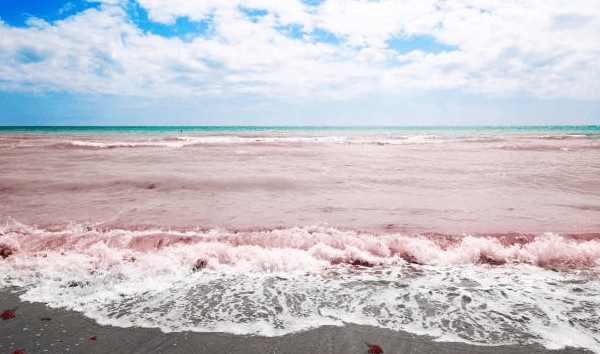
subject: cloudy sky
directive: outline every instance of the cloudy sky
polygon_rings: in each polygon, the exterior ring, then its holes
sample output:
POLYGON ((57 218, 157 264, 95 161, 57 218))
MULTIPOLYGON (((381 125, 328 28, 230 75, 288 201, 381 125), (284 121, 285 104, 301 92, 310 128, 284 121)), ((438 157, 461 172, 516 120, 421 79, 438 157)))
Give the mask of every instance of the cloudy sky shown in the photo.
POLYGON ((600 0, 591 0, 253 0, 2 0, 0 7, 0 124, 85 124, 286 125, 571 124, 600 124, 600 0))

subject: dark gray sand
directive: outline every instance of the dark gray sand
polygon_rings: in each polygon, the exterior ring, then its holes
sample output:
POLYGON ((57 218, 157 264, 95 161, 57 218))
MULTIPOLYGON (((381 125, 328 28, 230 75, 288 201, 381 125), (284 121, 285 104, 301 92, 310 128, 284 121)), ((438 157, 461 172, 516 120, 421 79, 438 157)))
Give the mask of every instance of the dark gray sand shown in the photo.
POLYGON ((26 353, 256 353, 264 354, 269 353, 368 353, 367 343, 379 344, 386 353, 569 353, 590 353, 584 350, 569 348, 558 351, 551 351, 538 347, 498 346, 494 347, 476 346, 459 343, 435 342, 427 337, 366 326, 348 325, 341 327, 328 326, 304 332, 275 337, 240 336, 218 333, 164 333, 155 329, 102 326, 74 311, 47 308, 44 304, 23 302, 18 297, 16 293, 4 290, 0 292, 0 312, 9 309, 15 309, 16 318, 8 320, 0 320, 0 354, 11 353, 18 348, 24 349, 26 353), (89 339, 95 335, 95 340, 89 339))

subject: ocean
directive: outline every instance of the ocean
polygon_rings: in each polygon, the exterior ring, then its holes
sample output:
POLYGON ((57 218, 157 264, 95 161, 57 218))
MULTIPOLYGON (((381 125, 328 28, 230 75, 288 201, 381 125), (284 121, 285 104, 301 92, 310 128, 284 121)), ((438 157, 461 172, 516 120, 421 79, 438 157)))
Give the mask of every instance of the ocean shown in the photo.
POLYGON ((0 127, 0 288, 21 288, 21 299, 77 311, 103 325, 158 328, 165 332, 223 332, 246 335, 277 336, 327 325, 360 324, 433 336, 437 340, 486 345, 535 344, 551 349, 573 346, 600 352, 600 126, 570 127, 538 127, 0 127))

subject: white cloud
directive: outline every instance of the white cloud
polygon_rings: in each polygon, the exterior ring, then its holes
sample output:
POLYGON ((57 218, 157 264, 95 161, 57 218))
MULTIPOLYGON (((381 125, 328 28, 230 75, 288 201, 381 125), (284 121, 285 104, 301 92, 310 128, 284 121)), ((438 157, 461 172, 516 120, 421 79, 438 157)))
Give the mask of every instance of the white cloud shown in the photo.
POLYGON ((435 7, 437 1, 425 0, 394 1, 390 0, 376 1, 361 0, 357 1, 329 0, 319 7, 317 14, 316 24, 334 33, 347 38, 350 45, 361 46, 374 46, 378 47, 385 46, 385 41, 396 35, 430 34, 438 23, 439 17, 435 7))
POLYGON ((600 100, 600 2, 547 0, 523 1, 456 1, 414 0, 401 1, 327 0, 314 8, 296 0, 138 0, 152 21, 173 25, 178 17, 186 17, 191 21, 210 20, 214 29, 211 34, 186 41, 151 34, 137 27, 121 1, 106 0, 100 8, 88 10, 52 24, 39 19, 30 19, 28 27, 19 29, 0 22, 0 90, 58 90, 146 96, 195 95, 215 96, 249 92, 269 96, 294 98, 307 97, 351 98, 366 94, 410 94, 440 89, 455 89, 501 96, 528 95, 544 98, 566 98, 600 100), (420 41, 423 37, 457 50, 428 53, 426 49, 398 53, 387 44, 389 40, 420 41), (338 38, 338 43, 319 42, 317 35, 311 31, 317 28, 338 38), (249 19, 242 8, 267 10, 267 15, 249 19), (290 26, 304 34, 297 38, 289 35, 290 26))

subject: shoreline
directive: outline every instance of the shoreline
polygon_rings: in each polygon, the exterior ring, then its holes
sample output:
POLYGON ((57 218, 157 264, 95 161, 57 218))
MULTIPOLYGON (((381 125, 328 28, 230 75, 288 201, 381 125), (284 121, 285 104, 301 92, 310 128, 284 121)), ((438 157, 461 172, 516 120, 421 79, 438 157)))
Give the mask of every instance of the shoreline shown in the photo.
POLYGON ((580 348, 567 348, 559 350, 549 350, 539 346, 481 346, 455 342, 436 342, 430 337, 368 326, 349 324, 343 327, 327 326, 277 337, 244 336, 225 333, 176 332, 164 333, 157 329, 145 328, 124 328, 109 326, 103 326, 75 311, 49 308, 44 304, 21 301, 18 296, 20 290, 13 288, 0 290, 0 311, 15 309, 16 318, 0 321, 0 353, 11 353, 18 348, 24 349, 26 353, 262 353, 368 353, 367 343, 380 345, 385 353, 487 353, 491 354, 504 353, 561 353, 592 353, 580 348))

